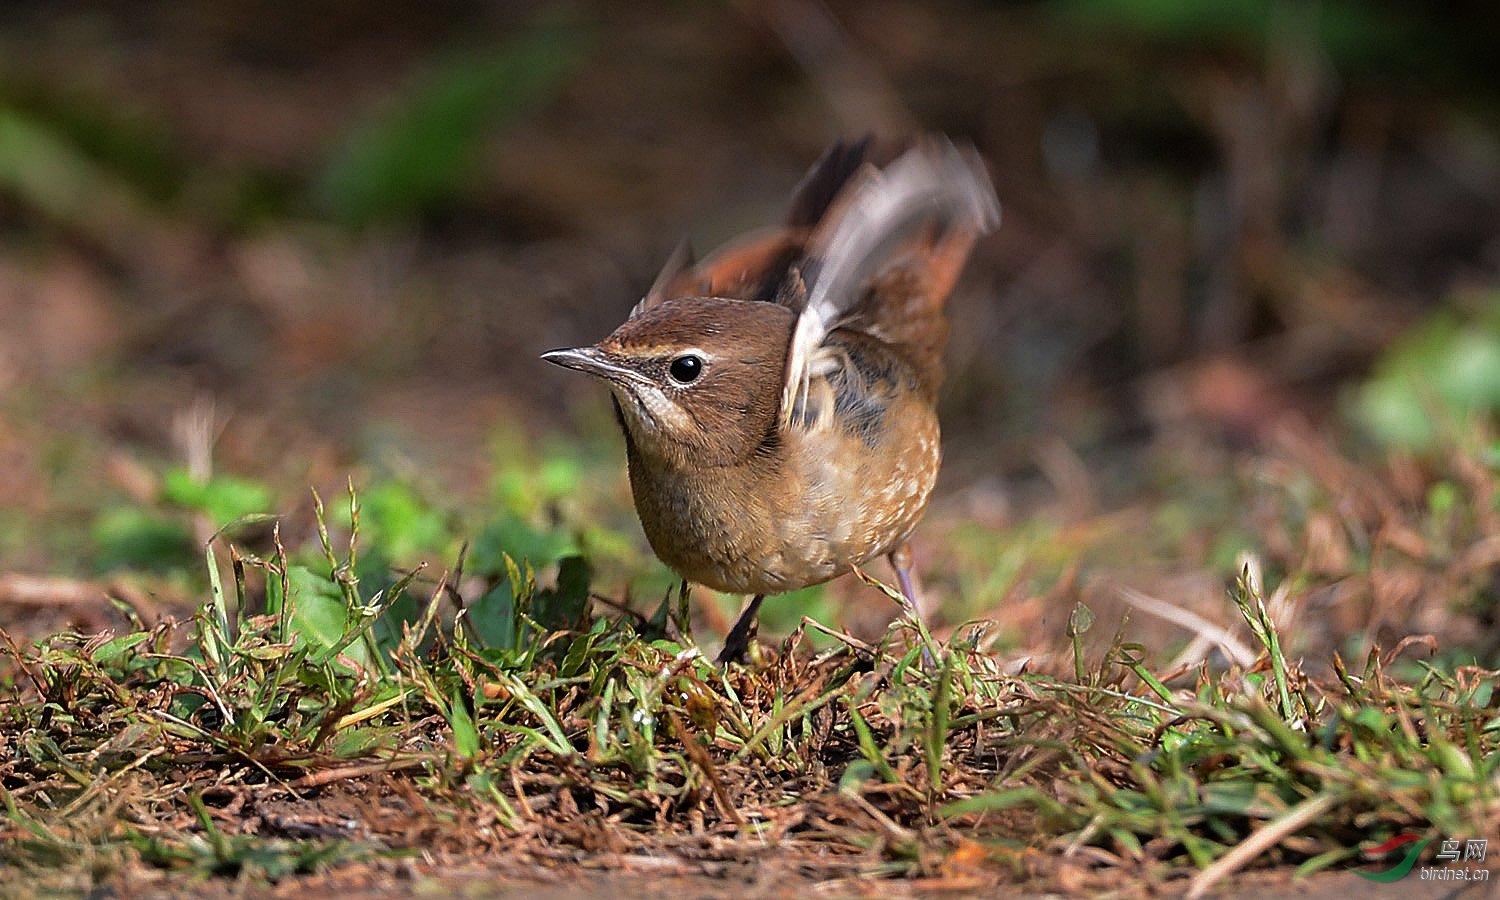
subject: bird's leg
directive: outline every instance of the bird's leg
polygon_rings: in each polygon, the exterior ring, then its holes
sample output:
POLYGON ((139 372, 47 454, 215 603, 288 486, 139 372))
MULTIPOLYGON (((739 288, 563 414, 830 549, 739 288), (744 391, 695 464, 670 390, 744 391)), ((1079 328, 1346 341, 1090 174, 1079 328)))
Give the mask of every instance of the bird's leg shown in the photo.
POLYGON ((757 594, 745 607, 726 637, 724 646, 716 660, 717 665, 726 665, 731 662, 743 662, 749 649, 749 641, 757 629, 757 612, 765 596, 757 594))
POLYGON ((916 593, 911 579, 912 557, 909 543, 903 542, 889 552, 888 558, 895 572, 900 590, 905 602, 907 614, 914 620, 922 618, 917 606, 916 593))
MULTIPOLYGON (((927 633, 917 602, 916 594, 911 577, 912 556, 908 542, 903 542, 888 553, 888 558, 896 574, 898 583, 904 602, 904 611, 925 642, 927 633)), ((933 656, 929 648, 931 644, 923 647, 922 658, 925 665, 929 667, 933 664, 933 656)))

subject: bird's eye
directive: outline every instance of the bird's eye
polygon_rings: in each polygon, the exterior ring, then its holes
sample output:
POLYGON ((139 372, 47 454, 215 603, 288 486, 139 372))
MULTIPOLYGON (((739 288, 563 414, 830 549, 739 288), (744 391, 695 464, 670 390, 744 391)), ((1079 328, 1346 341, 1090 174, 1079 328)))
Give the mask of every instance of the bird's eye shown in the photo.
POLYGON ((702 360, 697 356, 689 354, 674 359, 669 366, 669 373, 676 382, 686 384, 693 382, 700 376, 703 366, 702 360))

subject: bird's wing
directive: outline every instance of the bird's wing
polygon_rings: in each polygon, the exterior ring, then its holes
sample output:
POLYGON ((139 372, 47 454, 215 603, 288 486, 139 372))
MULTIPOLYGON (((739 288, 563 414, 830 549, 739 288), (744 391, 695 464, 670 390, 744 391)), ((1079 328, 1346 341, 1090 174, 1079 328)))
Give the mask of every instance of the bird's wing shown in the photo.
POLYGON ((747 300, 771 300, 789 268, 802 254, 808 235, 808 229, 777 227, 754 232, 731 241, 701 261, 695 262, 690 248, 685 241, 673 253, 650 289, 631 311, 630 317, 666 301, 686 297, 714 297, 747 300))
MULTIPOLYGON (((789 425, 799 404, 806 401, 815 353, 826 337, 864 301, 873 282, 886 279, 886 269, 898 265, 908 279, 921 277, 923 262, 911 262, 913 245, 921 248, 930 268, 933 261, 942 269, 938 283, 920 287, 935 319, 975 237, 999 225, 999 205, 981 160, 972 148, 960 149, 943 137, 924 138, 882 170, 865 164, 848 179, 809 238, 800 273, 806 291, 789 349, 780 412, 782 427, 789 425)), ((860 316, 879 325, 880 311, 864 309, 860 316)))
POLYGON ((708 296, 734 299, 776 301, 791 267, 803 256, 807 240, 849 178, 864 162, 871 148, 872 140, 867 137, 857 141, 832 143, 793 190, 784 226, 756 230, 729 242, 699 262, 686 239, 670 255, 650 289, 631 311, 631 317, 662 302, 685 297, 708 296))
POLYGON ((631 309, 628 318, 633 318, 643 311, 675 296, 683 296, 673 292, 681 289, 679 285, 690 277, 696 260, 696 256, 689 241, 685 237, 678 244, 666 261, 650 288, 640 301, 631 309))

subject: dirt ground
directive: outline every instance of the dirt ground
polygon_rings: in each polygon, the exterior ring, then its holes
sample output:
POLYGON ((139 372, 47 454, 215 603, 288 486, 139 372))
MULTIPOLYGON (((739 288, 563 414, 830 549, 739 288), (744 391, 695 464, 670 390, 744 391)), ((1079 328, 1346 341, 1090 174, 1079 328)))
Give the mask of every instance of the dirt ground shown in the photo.
MULTIPOLYGON (((599 857, 581 865, 566 865, 526 872, 506 866, 492 867, 479 860, 458 860, 438 868, 418 862, 345 867, 327 875, 295 878, 270 887, 245 888, 220 881, 164 889, 152 879, 122 879, 112 893, 94 896, 276 900, 337 896, 351 900, 416 900, 439 897, 493 900, 528 898, 547 900, 642 896, 704 900, 798 900, 818 898, 857 900, 962 897, 986 897, 998 900, 1032 900, 1081 895, 1128 898, 1181 896, 1188 886, 1185 880, 1151 886, 1122 882, 1114 886, 1090 885, 1085 889, 1063 882, 1031 887, 979 873, 927 879, 844 878, 809 875, 777 859, 724 865, 709 874, 667 856, 599 857)), ((1203 895, 1230 900, 1341 900, 1353 896, 1374 900, 1404 900, 1412 897, 1479 900, 1500 896, 1493 883, 1500 871, 1492 869, 1490 879, 1464 884, 1421 880, 1419 870, 1394 883, 1376 883, 1349 872, 1324 872, 1297 880, 1286 870, 1244 872, 1203 895)))

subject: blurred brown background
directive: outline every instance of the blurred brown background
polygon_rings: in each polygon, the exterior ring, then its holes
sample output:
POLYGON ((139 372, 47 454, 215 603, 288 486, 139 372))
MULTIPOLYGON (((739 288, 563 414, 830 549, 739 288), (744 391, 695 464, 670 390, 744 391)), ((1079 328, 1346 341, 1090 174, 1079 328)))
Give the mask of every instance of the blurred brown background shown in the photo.
POLYGON ((1289 411, 1336 428, 1340 386, 1362 375, 1386 343, 1431 309, 1493 295, 1500 270, 1500 8, 1488 3, 1083 0, 884 2, 433 3, 211 0, 200 3, 10 3, 0 14, 0 458, 0 559, 7 568, 70 567, 36 529, 67 535, 106 494, 150 493, 140 461, 156 456, 257 474, 289 489, 340 483, 353 461, 420 469, 461 495, 487 477, 491 433, 607 435, 604 392, 536 360, 540 350, 594 340, 614 327, 684 234, 701 249, 780 216, 788 190, 829 140, 875 131, 939 130, 973 142, 989 163, 1005 214, 1000 232, 983 242, 950 308, 955 324, 943 412, 949 453, 943 489, 968 515, 1002 521, 1038 487, 1097 508, 1143 488, 1134 451, 1169 433, 1230 447, 1256 443, 1289 411))

